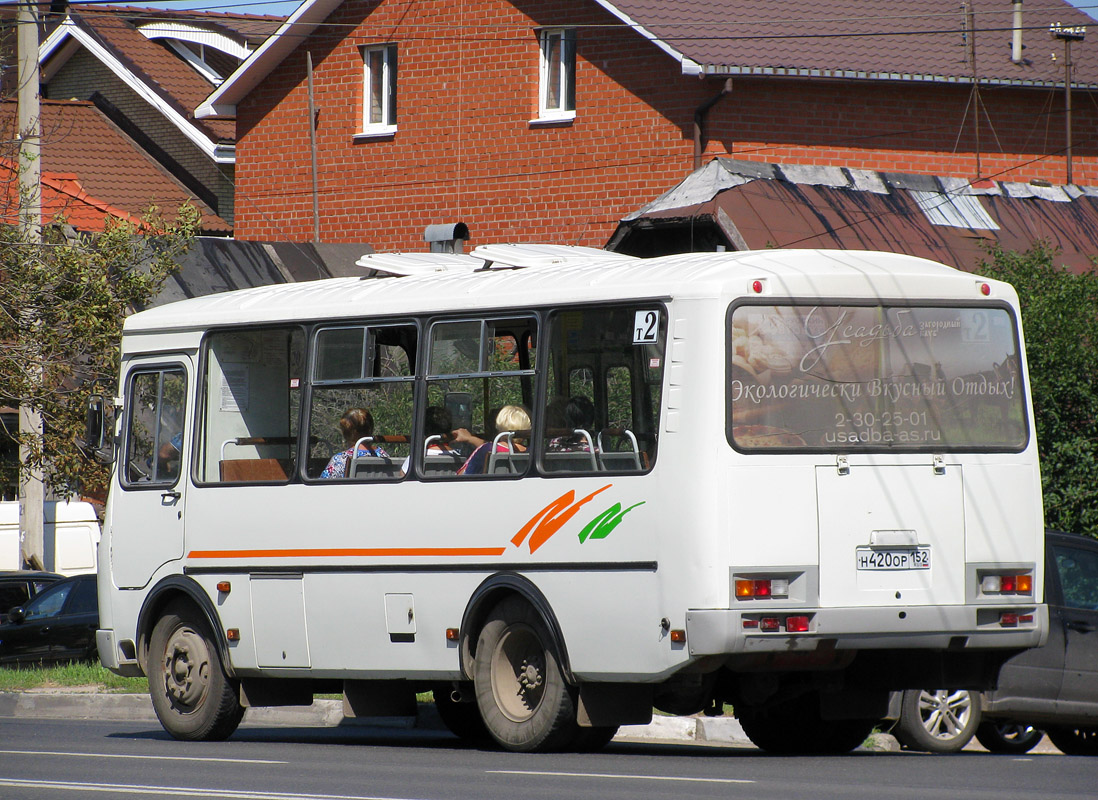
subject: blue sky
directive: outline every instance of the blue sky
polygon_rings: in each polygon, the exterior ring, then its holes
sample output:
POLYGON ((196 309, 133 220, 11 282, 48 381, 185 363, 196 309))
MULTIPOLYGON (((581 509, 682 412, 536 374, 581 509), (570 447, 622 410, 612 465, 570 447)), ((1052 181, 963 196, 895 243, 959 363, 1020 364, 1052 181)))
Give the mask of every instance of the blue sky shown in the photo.
MULTIPOLYGON (((242 2, 227 0, 150 0, 146 2, 134 0, 134 2, 117 2, 116 5, 132 5, 153 8, 188 9, 207 10, 213 12, 233 12, 253 14, 290 15, 301 3, 294 0, 246 0, 242 2)), ((73 1, 79 4, 79 0, 73 1)))
POLYGON ((1092 17, 1098 20, 1098 0, 1067 0, 1075 7, 1079 8, 1092 17))

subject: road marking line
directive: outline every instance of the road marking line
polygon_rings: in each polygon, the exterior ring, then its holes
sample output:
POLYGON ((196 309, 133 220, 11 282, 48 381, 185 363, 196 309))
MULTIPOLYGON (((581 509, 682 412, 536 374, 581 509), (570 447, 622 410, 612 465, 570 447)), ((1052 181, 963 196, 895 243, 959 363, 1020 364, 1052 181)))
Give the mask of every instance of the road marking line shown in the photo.
POLYGON ((238 759, 215 757, 195 757, 117 754, 64 752, 20 750, 0 750, 0 754, 59 756, 104 759, 108 758, 157 760, 193 762, 213 762, 251 764, 288 764, 289 762, 273 760, 247 759, 238 759))
POLYGON ((677 776, 634 775, 626 774, 588 773, 581 773, 542 771, 496 770, 488 770, 488 774, 522 775, 537 776, 592 778, 634 780, 667 781, 742 784, 754 784, 755 780, 743 779, 730 779, 677 776))
POLYGON ((239 790, 225 790, 210 788, 130 785, 8 779, 0 778, 0 787, 46 789, 85 792, 110 792, 118 794, 147 795, 159 797, 201 797, 224 798, 231 800, 415 800, 411 798, 396 798, 373 796, 325 795, 239 790))

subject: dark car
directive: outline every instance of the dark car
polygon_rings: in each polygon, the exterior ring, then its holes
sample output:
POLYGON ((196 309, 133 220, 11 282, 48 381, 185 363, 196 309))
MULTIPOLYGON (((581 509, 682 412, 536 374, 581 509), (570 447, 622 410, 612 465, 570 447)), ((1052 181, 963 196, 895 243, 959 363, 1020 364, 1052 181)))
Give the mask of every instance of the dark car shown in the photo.
POLYGON ((8 622, 0 626, 0 665, 8 666, 41 664, 96 659, 95 633, 98 627, 98 612, 96 576, 90 573, 60 580, 51 584, 26 604, 10 610, 8 622))
POLYGON ((7 621, 7 613, 12 607, 25 605, 33 597, 49 585, 63 578, 61 574, 30 570, 20 570, 16 571, 0 571, 0 625, 7 621))
POLYGON ((1042 739, 1042 729, 1059 749, 1069 755, 1098 755, 1098 539, 1053 531, 1046 533, 1045 597, 1049 608, 1049 637, 1045 646, 1020 653, 1003 664, 996 690, 987 692, 916 690, 904 692, 899 720, 893 732, 905 747, 934 752, 956 752, 974 736, 991 752, 1019 753, 1028 751, 1042 739))

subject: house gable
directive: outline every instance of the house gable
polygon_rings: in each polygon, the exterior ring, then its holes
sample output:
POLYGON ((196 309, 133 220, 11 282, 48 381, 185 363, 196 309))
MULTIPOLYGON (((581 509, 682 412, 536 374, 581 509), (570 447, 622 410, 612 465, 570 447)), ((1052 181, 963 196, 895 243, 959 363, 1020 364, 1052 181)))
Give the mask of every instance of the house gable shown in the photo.
POLYGON ((195 125, 188 117, 188 112, 181 104, 104 43, 96 36, 70 18, 66 18, 40 46, 39 59, 42 66, 44 82, 48 84, 81 47, 88 51, 135 94, 171 123, 195 146, 209 158, 220 163, 232 163, 234 154, 231 143, 221 142, 215 132, 195 125))

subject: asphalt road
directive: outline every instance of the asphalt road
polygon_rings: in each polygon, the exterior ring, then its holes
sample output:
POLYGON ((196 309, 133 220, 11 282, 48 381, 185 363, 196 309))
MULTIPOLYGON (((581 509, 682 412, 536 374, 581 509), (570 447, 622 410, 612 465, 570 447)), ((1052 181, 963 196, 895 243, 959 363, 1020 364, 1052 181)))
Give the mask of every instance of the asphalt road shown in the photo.
POLYGON ((442 731, 326 727, 244 727, 223 743, 184 743, 171 740, 156 723, 0 718, 0 798, 7 800, 197 797, 236 800, 435 800, 517 798, 524 800, 616 800, 737 798, 834 800, 937 798, 955 800, 1012 797, 1093 799, 1098 760, 1042 753, 1018 757, 967 752, 955 756, 862 752, 836 757, 793 758, 768 756, 749 746, 615 742, 599 754, 530 755, 475 750, 442 731))

